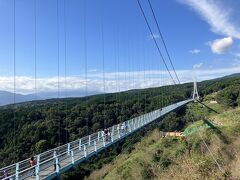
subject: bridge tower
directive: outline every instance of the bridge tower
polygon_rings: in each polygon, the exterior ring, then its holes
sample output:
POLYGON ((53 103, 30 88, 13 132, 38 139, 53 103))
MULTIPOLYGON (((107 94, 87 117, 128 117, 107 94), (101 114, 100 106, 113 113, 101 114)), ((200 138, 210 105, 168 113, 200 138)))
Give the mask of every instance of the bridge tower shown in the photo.
POLYGON ((194 86, 193 95, 193 99, 198 100, 199 98, 199 96, 197 87, 197 83, 198 82, 194 81, 194 86))

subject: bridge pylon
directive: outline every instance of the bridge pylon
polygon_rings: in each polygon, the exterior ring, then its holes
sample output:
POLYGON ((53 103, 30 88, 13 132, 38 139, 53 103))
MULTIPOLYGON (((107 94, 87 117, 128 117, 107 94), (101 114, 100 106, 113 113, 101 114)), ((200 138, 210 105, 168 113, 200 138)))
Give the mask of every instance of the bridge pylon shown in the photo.
POLYGON ((198 82, 194 81, 194 85, 193 94, 193 99, 198 100, 199 98, 199 96, 197 87, 197 83, 198 82))

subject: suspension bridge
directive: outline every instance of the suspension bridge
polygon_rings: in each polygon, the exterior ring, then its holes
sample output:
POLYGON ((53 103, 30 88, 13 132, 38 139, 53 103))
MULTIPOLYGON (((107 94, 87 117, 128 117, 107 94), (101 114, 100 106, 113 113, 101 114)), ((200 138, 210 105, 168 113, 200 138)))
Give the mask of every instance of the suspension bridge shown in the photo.
POLYGON ((188 99, 168 106, 145 114, 131 119, 107 128, 111 133, 105 133, 104 131, 100 131, 63 145, 53 149, 47 151, 35 156, 36 161, 36 165, 30 166, 29 159, 24 160, 15 164, 0 169, 0 172, 7 171, 9 174, 9 176, 3 179, 37 179, 35 180, 44 179, 52 179, 59 176, 60 174, 65 172, 79 164, 88 158, 114 144, 122 139, 127 137, 133 133, 143 128, 149 124, 159 119, 165 115, 183 106, 196 100, 199 98, 197 92, 194 87, 193 98, 188 99))
MULTIPOLYGON (((132 118, 114 125, 115 126, 107 127, 104 122, 104 129, 76 140, 34 156, 36 163, 33 165, 30 164, 30 159, 26 159, 24 160, 0 169, 0 173, 4 172, 5 176, 1 179, 7 180, 36 179, 36 180, 43 179, 52 179, 58 177, 63 173, 74 167, 94 155, 143 128, 151 123, 159 120, 167 114, 199 99, 196 82, 195 81, 192 96, 191 98, 166 106, 161 106, 161 108, 154 108, 157 109, 134 118, 132 118)), ((165 58, 162 52, 157 39, 154 33, 144 10, 139 0, 137 0, 136 3, 143 17, 144 21, 151 36, 155 47, 162 63, 174 85, 180 84, 180 80, 175 69, 164 39, 162 34, 152 5, 150 0, 147 1, 153 17, 162 43, 168 58, 165 58), (169 67, 167 61, 168 59, 171 69, 169 67)), ((37 39, 36 35, 37 31, 37 21, 36 8, 37 4, 35 0, 34 8, 35 16, 35 45, 34 49, 35 55, 35 92, 37 95, 37 39)), ((57 43, 58 59, 57 63, 58 71, 58 97, 59 99, 60 77, 60 65, 59 56, 60 52, 59 45, 59 13, 58 0, 57 1, 57 43)), ((16 30, 15 25, 16 21, 15 6, 15 0, 14 1, 14 53, 14 105, 16 104, 16 99, 15 95, 16 89, 16 53, 15 51, 16 47, 15 42, 16 30)), ((102 73, 103 81, 103 92, 105 96, 106 91, 105 74, 104 37, 103 31, 101 36, 102 40, 102 63, 103 75, 102 73)), ((86 92, 87 90, 88 75, 87 64, 86 38, 85 25, 84 27, 84 36, 85 58, 85 80, 86 92)), ((65 49, 65 87, 67 84, 66 75, 67 77, 66 66, 66 38, 65 15, 65 8, 64 11, 64 33, 65 39, 64 43, 65 49)), ((164 92, 161 92, 161 99, 164 95, 164 92)), ((116 84, 118 84, 118 78, 116 78, 116 84)), ((106 100, 104 95, 104 106, 106 100)), ((146 83, 145 76, 144 77, 144 83, 146 83)), ((65 0, 64 1, 64 8, 65 6, 65 0)))

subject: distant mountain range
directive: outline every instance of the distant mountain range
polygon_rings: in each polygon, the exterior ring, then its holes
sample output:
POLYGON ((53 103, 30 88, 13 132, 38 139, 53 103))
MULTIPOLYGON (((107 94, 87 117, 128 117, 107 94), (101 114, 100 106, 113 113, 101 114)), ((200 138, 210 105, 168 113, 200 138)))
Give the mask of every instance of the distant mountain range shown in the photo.
POLYGON ((225 79, 229 78, 240 77, 240 73, 236 73, 234 74, 229 75, 222 77, 216 79, 225 79))
MULTIPOLYGON (((0 105, 3 106, 1 105, 12 104, 14 101, 14 93, 9 92, 5 91, 0 91, 0 105)), ((30 101, 34 99, 35 99, 35 95, 30 94, 30 95, 15 94, 16 102, 17 103, 21 102, 30 101)))
MULTIPOLYGON (((24 94, 15 94, 15 102, 18 103, 30 101, 37 100, 44 100, 49 99, 58 98, 58 92, 40 92, 36 94, 38 95, 37 96, 34 94, 22 95, 24 94)), ((11 104, 13 104, 14 100, 14 93, 13 93, 6 91, 0 91, 0 106, 11 104)), ((86 92, 85 91, 81 91, 74 90, 72 91, 67 91, 67 97, 82 97, 86 96, 86 92)), ((87 93, 88 97, 90 95, 100 94, 101 93, 96 91, 92 91, 87 93)), ((66 96, 65 92, 60 92, 59 97, 60 98, 65 98, 66 96)))

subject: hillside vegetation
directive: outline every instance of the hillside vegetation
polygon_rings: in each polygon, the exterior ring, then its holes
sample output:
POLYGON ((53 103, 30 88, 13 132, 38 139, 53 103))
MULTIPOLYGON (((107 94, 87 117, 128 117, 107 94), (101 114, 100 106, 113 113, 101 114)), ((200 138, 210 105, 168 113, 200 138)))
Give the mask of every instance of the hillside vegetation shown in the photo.
MULTIPOLYGON (((239 96, 240 89, 237 84, 228 86, 220 91, 213 93, 205 97, 201 104, 197 103, 192 104, 187 107, 185 114, 182 118, 190 124, 185 129, 186 132, 191 132, 185 138, 173 137, 161 137, 159 130, 162 130, 162 127, 157 128, 140 142, 135 145, 133 151, 129 153, 123 153, 117 157, 114 161, 105 165, 99 170, 94 171, 87 179, 155 179, 240 179, 240 111, 239 96), (234 98, 229 99, 230 96, 234 98)), ((167 128, 165 125, 165 130, 172 130, 167 128)))

